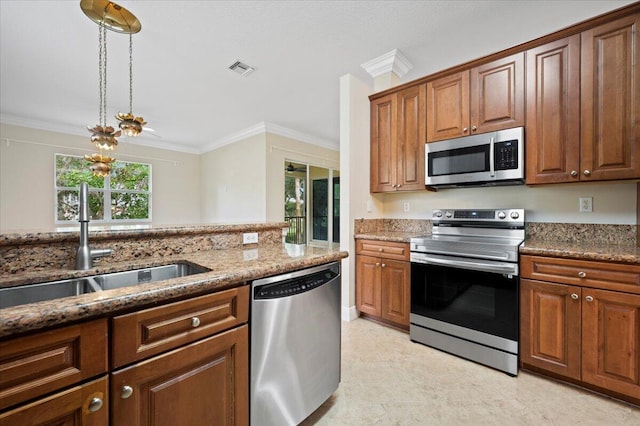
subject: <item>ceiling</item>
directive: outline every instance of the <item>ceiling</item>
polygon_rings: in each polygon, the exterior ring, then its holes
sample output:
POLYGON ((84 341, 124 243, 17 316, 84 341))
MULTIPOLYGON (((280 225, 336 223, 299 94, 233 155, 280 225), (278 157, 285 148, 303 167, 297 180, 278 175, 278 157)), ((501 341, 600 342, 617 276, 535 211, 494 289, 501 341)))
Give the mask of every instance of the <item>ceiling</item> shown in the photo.
MULTIPOLYGON (((156 133, 125 141, 195 153, 206 152, 256 128, 270 128, 298 135, 299 139, 337 149, 339 142, 339 77, 348 73, 373 86, 373 80, 359 65, 397 48, 414 66, 401 81, 407 81, 535 38, 632 2, 628 1, 198 1, 121 1, 117 2, 134 13, 142 22, 142 31, 134 36, 134 114, 143 116, 156 133), (245 78, 226 68, 238 59, 257 69, 245 78)), ((89 136, 85 126, 98 123, 97 25, 84 16, 77 1, 0 0, 0 119, 6 123, 89 136)), ((128 111, 128 36, 108 31, 108 123, 116 126, 115 113, 128 111)))

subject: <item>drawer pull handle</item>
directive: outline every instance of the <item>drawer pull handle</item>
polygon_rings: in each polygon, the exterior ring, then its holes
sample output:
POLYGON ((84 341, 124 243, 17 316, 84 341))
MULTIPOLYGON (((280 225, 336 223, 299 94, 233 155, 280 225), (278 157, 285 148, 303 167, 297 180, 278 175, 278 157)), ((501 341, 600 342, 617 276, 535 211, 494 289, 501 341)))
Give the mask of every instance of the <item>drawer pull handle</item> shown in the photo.
POLYGON ((122 399, 126 399, 130 397, 133 393, 133 389, 131 386, 125 385, 124 385, 121 390, 121 397, 122 399))
POLYGON ((574 300, 576 300, 580 297, 575 293, 573 293, 572 295, 571 293, 571 298, 574 300))
POLYGON ((192 317, 191 320, 191 326, 194 328, 198 327, 200 324, 201 323, 199 318, 197 317, 192 317))
POLYGON ((586 300, 589 302, 592 302, 594 300, 592 296, 586 296, 586 300))
POLYGON ((88 410, 91 412, 97 412, 103 405, 103 401, 102 399, 98 397, 93 397, 90 401, 88 405, 88 410))
POLYGON ((580 271, 579 273, 578 271, 578 275, 580 278, 584 278, 586 277, 586 273, 582 271, 580 271))

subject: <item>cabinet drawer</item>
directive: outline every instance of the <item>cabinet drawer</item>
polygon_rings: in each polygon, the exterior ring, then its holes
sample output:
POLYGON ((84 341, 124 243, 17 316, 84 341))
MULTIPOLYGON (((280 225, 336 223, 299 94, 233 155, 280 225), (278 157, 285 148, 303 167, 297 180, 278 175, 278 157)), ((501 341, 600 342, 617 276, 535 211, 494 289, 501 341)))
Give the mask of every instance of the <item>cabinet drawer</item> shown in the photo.
POLYGON ((163 352, 244 323, 248 321, 249 286, 245 286, 141 311, 113 318, 112 364, 114 368, 163 352))
POLYGON ((356 254, 396 260, 402 260, 409 261, 410 255, 409 243, 401 243, 380 241, 368 240, 357 240, 356 249, 356 254))
POLYGON ((78 325, 66 327, 29 336, 16 338, 0 343, 0 409, 43 395, 103 373, 107 372, 107 319, 101 319, 78 325))
POLYGON ((640 265, 623 264, 548 257, 521 255, 521 277, 526 278, 580 286, 615 290, 636 293, 640 293, 640 265))
POLYGON ((107 426, 109 422, 108 379, 106 375, 100 379, 77 386, 19 407, 4 413, 0 414, 0 426, 27 425, 75 425, 98 426, 107 426), (90 411, 90 405, 95 398, 102 400, 102 406, 96 400, 91 408, 95 411, 90 411))

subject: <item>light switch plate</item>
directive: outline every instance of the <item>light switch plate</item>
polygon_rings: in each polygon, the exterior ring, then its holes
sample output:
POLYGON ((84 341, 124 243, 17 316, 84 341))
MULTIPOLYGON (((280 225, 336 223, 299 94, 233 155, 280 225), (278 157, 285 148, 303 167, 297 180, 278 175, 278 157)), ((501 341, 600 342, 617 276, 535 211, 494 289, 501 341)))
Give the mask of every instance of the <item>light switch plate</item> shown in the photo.
POLYGON ((258 243, 258 233, 243 233, 243 244, 249 244, 258 243))

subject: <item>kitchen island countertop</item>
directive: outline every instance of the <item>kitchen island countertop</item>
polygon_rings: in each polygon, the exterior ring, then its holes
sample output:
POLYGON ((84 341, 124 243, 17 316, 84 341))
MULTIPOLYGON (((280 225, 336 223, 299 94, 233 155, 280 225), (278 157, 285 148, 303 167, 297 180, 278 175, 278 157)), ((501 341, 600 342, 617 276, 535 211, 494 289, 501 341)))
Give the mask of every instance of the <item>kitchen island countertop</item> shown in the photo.
POLYGON ((354 235, 355 240, 360 239, 382 241, 392 242, 409 243, 411 238, 416 237, 424 236, 426 234, 423 232, 412 232, 390 231, 378 231, 376 232, 372 232, 357 234, 354 235))
POLYGON ((191 263, 208 268, 209 272, 156 282, 136 285, 47 301, 0 309, 0 337, 12 336, 26 332, 115 314, 187 297, 200 295, 238 286, 255 279, 337 261, 348 256, 347 252, 334 249, 278 244, 260 246, 202 251, 193 253, 114 263, 104 262, 87 271, 52 269, 0 276, 0 287, 12 286, 142 268, 182 262, 191 263))

